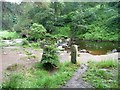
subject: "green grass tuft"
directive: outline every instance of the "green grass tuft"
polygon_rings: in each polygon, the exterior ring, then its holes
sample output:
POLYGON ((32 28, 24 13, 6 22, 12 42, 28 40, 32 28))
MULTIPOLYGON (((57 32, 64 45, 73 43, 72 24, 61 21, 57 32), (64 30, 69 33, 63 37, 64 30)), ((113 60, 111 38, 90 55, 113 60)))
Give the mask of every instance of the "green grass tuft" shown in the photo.
POLYGON ((117 61, 113 60, 106 60, 108 61, 104 60, 100 62, 95 65, 99 68, 117 68, 118 66, 118 65, 117 61))
POLYGON ((92 84, 95 88, 118 88, 118 67, 117 69, 118 65, 117 61, 113 60, 115 61, 111 60, 106 60, 108 61, 94 62, 89 62, 88 64, 89 68, 85 74, 84 73, 83 78, 86 82, 87 81, 92 84))
POLYGON ((3 82, 2 88, 9 88, 9 89, 14 87, 15 88, 20 88, 22 84, 22 80, 24 80, 23 74, 21 73, 15 73, 11 75, 9 80, 4 83, 3 82))

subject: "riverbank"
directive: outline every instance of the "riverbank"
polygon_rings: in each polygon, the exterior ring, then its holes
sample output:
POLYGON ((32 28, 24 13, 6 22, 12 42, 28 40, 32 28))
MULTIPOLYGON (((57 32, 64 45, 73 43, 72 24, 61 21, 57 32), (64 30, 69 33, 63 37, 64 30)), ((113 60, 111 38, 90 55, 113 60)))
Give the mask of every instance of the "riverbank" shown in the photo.
MULTIPOLYGON (((119 53, 120 55, 120 53, 116 52, 117 53, 111 53, 103 55, 94 55, 87 53, 79 53, 77 59, 78 57, 78 62, 82 63, 86 63, 90 61, 93 61, 98 62, 104 60, 118 60, 119 57, 120 59, 119 53)), ((70 53, 67 53, 66 51, 62 51, 60 52, 61 62, 68 61, 69 59, 69 62, 71 58, 70 53)))
POLYGON ((99 42, 118 42, 119 43, 120 42, 119 38, 118 40, 104 40, 92 39, 86 39, 76 38, 76 40, 84 41, 88 41, 99 42))

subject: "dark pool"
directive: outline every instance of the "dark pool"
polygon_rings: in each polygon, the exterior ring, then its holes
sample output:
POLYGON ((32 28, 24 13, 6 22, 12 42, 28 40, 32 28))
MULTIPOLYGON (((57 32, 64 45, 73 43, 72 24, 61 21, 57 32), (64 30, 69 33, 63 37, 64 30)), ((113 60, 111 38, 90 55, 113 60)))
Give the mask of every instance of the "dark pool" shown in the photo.
POLYGON ((111 53, 117 50, 117 52, 120 52, 120 45, 119 47, 120 43, 120 42, 113 42, 105 41, 103 42, 91 41, 77 40, 75 41, 78 46, 79 50, 83 49, 87 49, 85 50, 90 51, 88 52, 94 55, 103 55, 109 53, 111 53))

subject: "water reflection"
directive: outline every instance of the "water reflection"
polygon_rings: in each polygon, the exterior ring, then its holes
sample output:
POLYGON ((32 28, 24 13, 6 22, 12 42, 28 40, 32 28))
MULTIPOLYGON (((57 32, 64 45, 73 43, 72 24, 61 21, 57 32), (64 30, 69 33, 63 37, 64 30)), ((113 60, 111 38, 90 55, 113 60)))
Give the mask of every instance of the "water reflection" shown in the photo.
POLYGON ((115 50, 120 51, 120 47, 118 47, 118 46, 120 42, 102 42, 90 41, 76 40, 76 44, 78 45, 79 49, 79 50, 86 49, 88 51, 90 51, 88 52, 94 55, 100 55, 110 53, 112 53, 112 50, 115 50))

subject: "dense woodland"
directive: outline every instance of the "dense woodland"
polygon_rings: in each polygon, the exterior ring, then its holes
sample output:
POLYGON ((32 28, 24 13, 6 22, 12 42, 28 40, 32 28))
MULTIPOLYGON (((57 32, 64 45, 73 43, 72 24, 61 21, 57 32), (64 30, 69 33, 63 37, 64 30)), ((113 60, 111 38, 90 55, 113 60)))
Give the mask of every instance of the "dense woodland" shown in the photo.
POLYGON ((44 39, 42 38, 46 35, 48 35, 56 37, 75 37, 80 39, 89 40, 101 40, 118 41, 118 35, 120 34, 119 29, 120 31, 120 17, 118 13, 119 13, 119 3, 117 2, 109 2, 104 3, 100 2, 74 2, 52 2, 50 3, 46 2, 42 3, 44 2, 31 3, 33 2, 27 3, 23 2, 20 4, 11 3, 7 2, 3 2, 2 5, 2 30, 13 31, 17 32, 20 36, 21 37, 26 37, 30 40, 32 40, 36 41, 39 39, 44 39))

